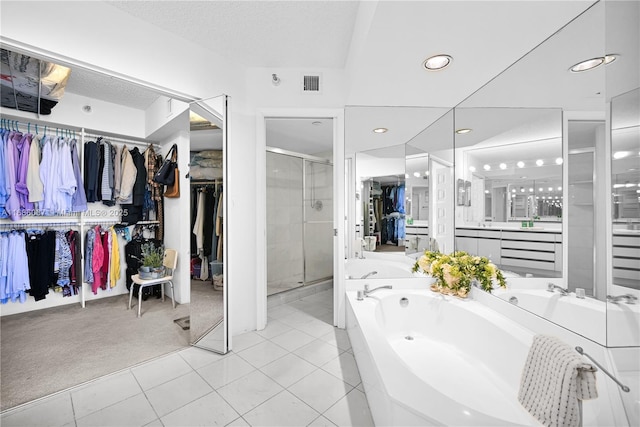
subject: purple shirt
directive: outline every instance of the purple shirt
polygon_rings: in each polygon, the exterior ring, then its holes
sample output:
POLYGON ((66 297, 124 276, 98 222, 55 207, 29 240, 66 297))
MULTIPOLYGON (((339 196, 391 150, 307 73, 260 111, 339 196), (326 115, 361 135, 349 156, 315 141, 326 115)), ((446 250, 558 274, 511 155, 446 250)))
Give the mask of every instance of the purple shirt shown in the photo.
POLYGON ((28 200, 29 192, 27 186, 27 174, 31 140, 33 135, 29 134, 22 135, 19 139, 17 133, 15 143, 16 155, 18 162, 16 166, 16 180, 15 189, 17 193, 20 205, 23 210, 32 211, 34 207, 33 203, 28 200))
POLYGON ((16 221, 21 219, 20 208, 20 203, 17 192, 15 190, 16 180, 17 150, 15 143, 16 132, 11 132, 7 140, 7 144, 5 152, 6 156, 7 174, 8 181, 7 186, 10 190, 10 194, 5 206, 5 208, 10 219, 16 221))

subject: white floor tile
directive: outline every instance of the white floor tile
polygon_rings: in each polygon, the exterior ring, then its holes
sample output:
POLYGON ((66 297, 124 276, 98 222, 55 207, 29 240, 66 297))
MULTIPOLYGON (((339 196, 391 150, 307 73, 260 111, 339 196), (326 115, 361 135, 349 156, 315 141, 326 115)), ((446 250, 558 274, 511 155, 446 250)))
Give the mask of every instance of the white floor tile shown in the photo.
POLYGON ((367 403, 366 396, 360 390, 355 389, 346 396, 340 400, 323 414, 325 417, 338 426, 342 427, 361 426, 374 426, 373 420, 367 403))
POLYGON ((305 426, 314 420, 319 414, 305 403, 284 389, 283 391, 278 394, 244 415, 243 417, 251 426, 305 426))
POLYGON ((286 350, 270 341, 267 340, 238 353, 239 356, 255 367, 259 368, 287 354, 287 350, 286 350))
POLYGON ((192 371, 190 366, 177 352, 134 368, 131 370, 138 381, 143 390, 147 390, 168 381, 192 371))
POLYGON ((237 353, 244 350, 265 340, 266 339, 255 332, 248 332, 241 334, 232 337, 233 345, 233 352, 237 353))
POLYGON ((304 323, 308 322, 312 320, 318 320, 314 318, 314 317, 300 311, 296 311, 296 312, 289 314, 278 319, 279 321, 288 325, 295 328, 304 323))
POLYGON ((357 389, 362 392, 365 393, 364 387, 362 381, 361 383, 357 385, 356 389, 357 389))
POLYGON ((159 417, 161 417, 213 391, 212 387, 196 372, 189 373, 144 392, 159 417))
POLYGON ((143 393, 127 399, 77 420, 77 427, 92 426, 103 426, 107 427, 116 426, 142 426, 149 423, 157 418, 157 416, 143 393))
POLYGON ((351 348, 351 344, 349 339, 348 334, 345 330, 338 328, 333 328, 333 330, 327 334, 320 337, 320 339, 341 349, 346 351, 351 348))
POLYGON ((293 354, 290 353, 260 368, 261 371, 284 387, 287 387, 298 381, 318 368, 314 365, 293 354))
MULTIPOLYGON (((144 427, 164 427, 160 419, 157 419, 145 425, 144 427)), ((74 425, 75 427, 75 424, 74 425)))
POLYGON ((242 377, 247 374, 255 370, 253 366, 235 354, 231 354, 226 357, 218 361, 197 370, 197 371, 215 390, 242 377))
POLYGON ((112 405, 125 399, 143 392, 133 374, 129 370, 125 372, 103 378, 91 383, 71 391, 71 395, 73 403, 73 408, 76 418, 81 418, 94 412, 112 405))
POLYGON ((308 425, 308 427, 335 427, 335 424, 334 424, 323 416, 319 416, 321 417, 316 418, 313 422, 308 425))
POLYGON ((255 371, 217 390, 220 394, 239 414, 244 414, 267 400, 282 390, 281 386, 261 372, 255 371))
POLYGON ((279 319, 283 317, 296 312, 297 310, 285 304, 286 305, 280 305, 274 308, 269 308, 268 311, 268 317, 275 319, 279 319))
POLYGON ((323 341, 319 340, 316 340, 294 351, 293 353, 299 356, 317 366, 321 366, 338 357, 341 352, 338 348, 323 341))
POLYGON ((312 336, 296 329, 292 329, 271 339, 271 343, 272 342, 280 346, 289 351, 292 351, 305 345, 315 340, 315 337, 312 336))
POLYGON ((190 347, 186 349, 179 352, 180 356, 195 370, 199 369, 209 364, 217 361, 227 356, 223 355, 210 351, 195 347, 190 347))
POLYGON ((317 370, 302 379, 288 388, 289 391, 312 407, 318 412, 322 413, 347 394, 353 387, 322 370, 317 370))
POLYGON ((215 391, 196 400, 161 418, 161 420, 165 427, 204 426, 224 426, 238 418, 239 414, 223 399, 215 392, 215 391))
POLYGON ((354 356, 346 352, 341 354, 336 358, 321 366, 321 368, 347 383, 353 386, 356 386, 361 383, 359 372, 354 356))
POLYGON ((323 321, 314 318, 307 322, 302 323, 294 327, 308 334, 318 338, 332 332, 335 328, 331 325, 323 321))
POLYGON ((273 320, 268 322, 267 326, 262 331, 256 331, 256 333, 266 339, 271 339, 286 332, 292 330, 291 326, 285 324, 276 320, 273 320))
POLYGON ((18 409, 9 411, 0 417, 0 424, 4 427, 13 427, 21 426, 26 427, 47 425, 48 426, 61 426, 74 421, 74 415, 70 393, 64 393, 32 403, 18 409))
POLYGON ((235 420, 228 424, 227 423, 227 427, 250 427, 250 424, 245 421, 242 417, 239 417, 239 418, 235 420))

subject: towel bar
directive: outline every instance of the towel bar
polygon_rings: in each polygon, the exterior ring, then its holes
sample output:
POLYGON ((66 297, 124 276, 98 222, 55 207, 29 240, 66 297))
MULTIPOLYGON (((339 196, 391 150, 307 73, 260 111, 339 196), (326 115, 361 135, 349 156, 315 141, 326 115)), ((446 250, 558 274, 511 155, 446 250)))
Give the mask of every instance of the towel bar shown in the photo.
POLYGON ((630 388, 622 383, 609 372, 599 364, 596 360, 586 353, 584 351, 581 346, 576 346, 575 349, 578 353, 587 357, 588 358, 599 368, 608 376, 625 392, 629 392, 630 388))

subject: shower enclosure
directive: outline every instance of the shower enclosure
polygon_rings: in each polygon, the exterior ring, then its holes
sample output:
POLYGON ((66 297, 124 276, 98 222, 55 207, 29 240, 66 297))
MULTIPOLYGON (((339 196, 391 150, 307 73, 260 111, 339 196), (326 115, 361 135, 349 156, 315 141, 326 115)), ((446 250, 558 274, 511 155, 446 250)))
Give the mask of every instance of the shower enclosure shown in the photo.
POLYGON ((267 294, 270 295, 307 285, 318 283, 333 279, 333 166, 329 160, 280 150, 276 152, 267 150, 267 294))

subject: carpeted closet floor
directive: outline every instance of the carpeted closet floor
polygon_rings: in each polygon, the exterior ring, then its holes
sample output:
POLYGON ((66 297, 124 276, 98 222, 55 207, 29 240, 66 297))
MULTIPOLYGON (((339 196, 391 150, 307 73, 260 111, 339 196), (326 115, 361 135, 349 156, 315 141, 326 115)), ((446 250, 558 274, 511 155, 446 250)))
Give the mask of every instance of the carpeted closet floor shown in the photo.
POLYGON ((127 310, 128 294, 87 302, 85 310, 77 304, 0 317, 1 333, 1 410, 6 409, 128 367, 187 346, 190 341, 190 331, 181 329, 173 320, 190 315, 189 304, 177 305, 175 311, 168 297, 164 303, 159 299, 150 298, 142 302, 142 318, 136 318, 136 298, 132 310, 127 310))

